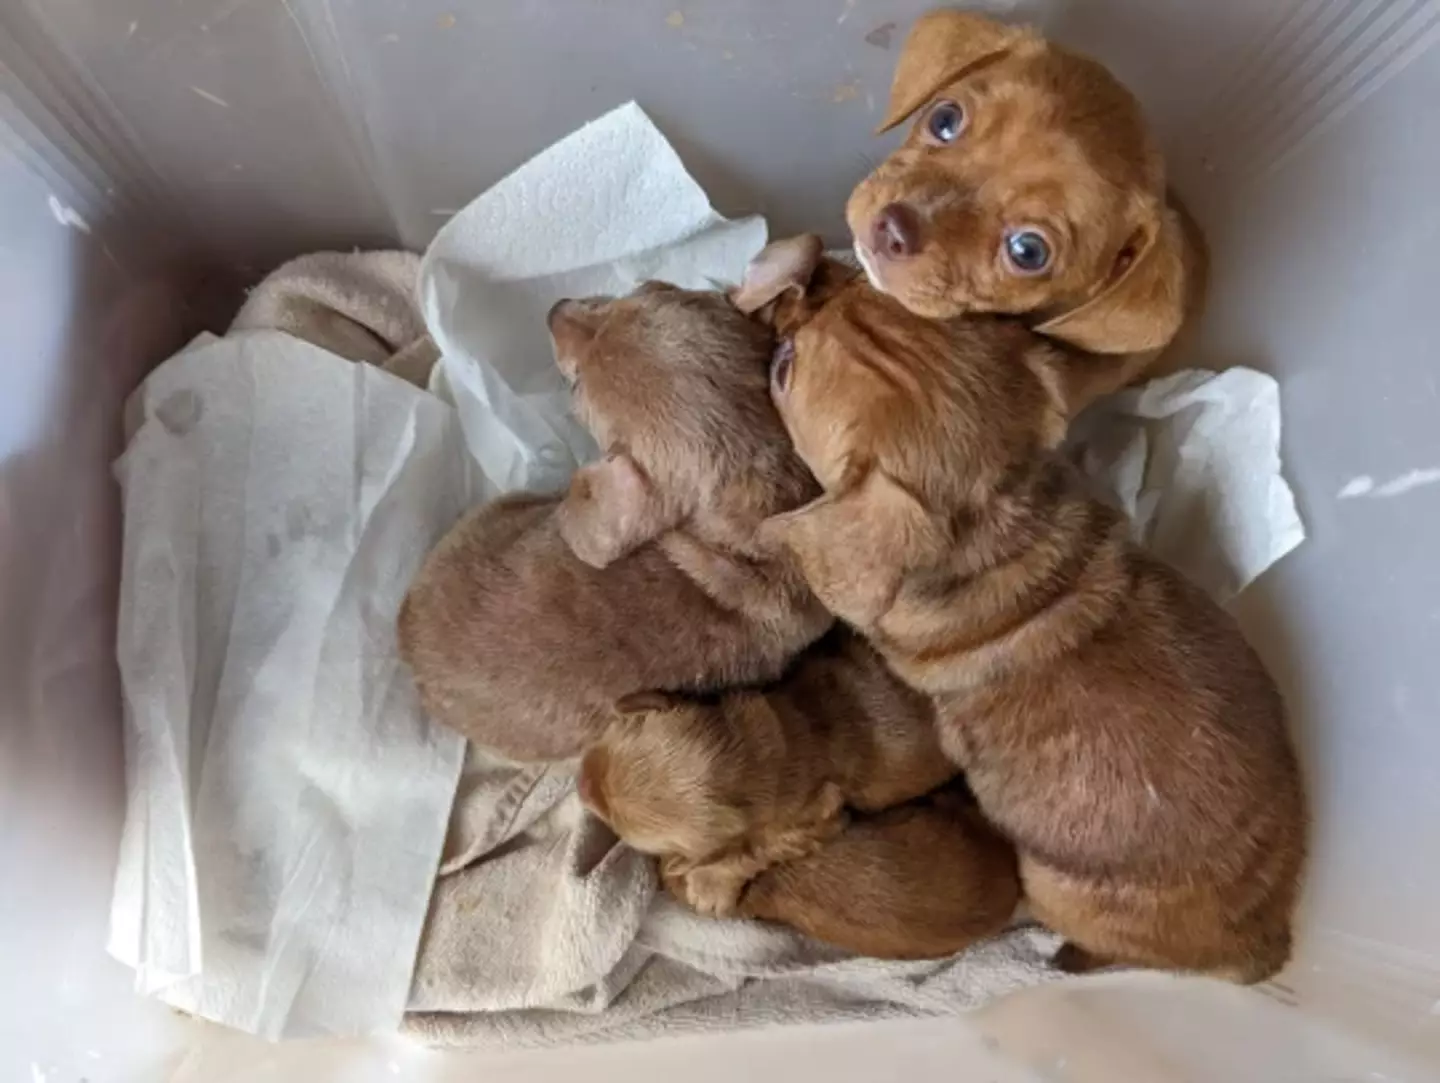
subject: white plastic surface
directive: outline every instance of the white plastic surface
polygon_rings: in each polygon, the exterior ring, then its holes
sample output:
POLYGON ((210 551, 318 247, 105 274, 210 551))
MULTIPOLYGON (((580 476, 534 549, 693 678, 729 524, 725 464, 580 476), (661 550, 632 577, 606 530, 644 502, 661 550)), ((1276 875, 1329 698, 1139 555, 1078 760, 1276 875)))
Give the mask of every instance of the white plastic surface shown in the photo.
POLYGON ((1440 563, 1440 361, 1434 249, 1440 241, 1440 3, 1435 0, 1105 0, 991 5, 1038 17, 1054 35, 1105 58, 1147 101, 1170 153, 1177 185, 1207 227, 1215 254, 1213 302, 1192 362, 1249 364, 1279 377, 1286 414, 1285 459, 1311 538, 1239 600, 1238 611, 1288 693, 1316 804, 1315 849, 1298 959, 1276 990, 1258 992, 1135 976, 1017 996, 971 1021, 799 1030, 504 1057, 440 1057, 398 1047, 272 1047, 186 1022, 130 993, 128 975, 102 953, 122 785, 112 637, 118 533, 108 464, 117 449, 118 403, 140 373, 202 325, 220 329, 235 289, 283 256, 329 244, 424 243, 448 213, 577 124, 633 96, 652 113, 724 213, 765 212, 775 234, 818 225, 839 241, 843 197, 885 145, 870 138, 905 24, 926 0, 564 0, 463 4, 442 0, 0 0, 0 733, 0 1079, 47 1081, 497 1079, 823 1076, 831 1079, 1418 1080, 1440 1076, 1440 563))

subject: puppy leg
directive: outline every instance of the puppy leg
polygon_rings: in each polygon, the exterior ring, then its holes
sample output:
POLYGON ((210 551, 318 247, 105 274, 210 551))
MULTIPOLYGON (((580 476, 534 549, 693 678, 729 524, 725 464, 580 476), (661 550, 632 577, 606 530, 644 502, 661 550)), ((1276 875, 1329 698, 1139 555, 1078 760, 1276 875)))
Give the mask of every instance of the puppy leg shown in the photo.
POLYGON ((848 822, 843 792, 835 784, 826 782, 794 817, 778 824, 767 825, 759 831, 751 846, 752 853, 763 863, 756 873, 778 862, 799 860, 813 854, 843 831, 848 822))
POLYGON ((666 878, 667 886, 675 896, 700 914, 717 918, 733 916, 738 910, 741 896, 749 882, 770 863, 758 861, 751 855, 735 855, 691 868, 682 874, 666 878))

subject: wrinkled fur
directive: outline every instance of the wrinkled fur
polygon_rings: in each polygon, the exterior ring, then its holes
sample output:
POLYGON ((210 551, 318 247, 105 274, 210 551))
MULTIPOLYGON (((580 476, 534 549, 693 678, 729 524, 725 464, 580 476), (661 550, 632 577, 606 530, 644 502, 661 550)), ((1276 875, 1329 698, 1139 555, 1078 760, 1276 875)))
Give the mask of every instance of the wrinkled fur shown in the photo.
POLYGON ((1176 572, 1130 542, 1123 517, 1085 493, 1055 449, 1064 433, 1063 355, 1016 323, 978 317, 942 323, 919 318, 885 295, 830 268, 814 278, 811 294, 785 291, 771 311, 779 333, 794 344, 786 386, 772 391, 798 450, 827 491, 819 501, 766 525, 761 534, 797 555, 821 600, 870 639, 904 680, 935 698, 944 750, 962 767, 986 817, 1018 847, 1023 887, 1036 916, 1069 939, 1059 962, 1077 971, 1114 962, 1204 972, 1245 982, 1263 980, 1285 965, 1306 843, 1307 808, 1278 690, 1230 616, 1176 572))
POLYGON ((974 805, 948 787, 932 796, 870 816, 857 816, 843 832, 810 856, 772 866, 752 880, 741 897, 737 915, 786 924, 816 939, 865 956, 900 959, 948 957, 982 939, 998 934, 1009 923, 1020 896, 1014 849, 987 824, 974 805))
POLYGON ((1034 31, 963 12, 942 9, 918 19, 899 58, 883 130, 917 118, 904 143, 854 190, 846 215, 871 282, 920 315, 944 319, 967 313, 1022 315, 1036 330, 1091 353, 1082 396, 1066 405, 1072 415, 1099 395, 1113 391, 1151 370, 1160 352, 1197 313, 1203 300, 1208 259, 1199 228, 1167 191, 1162 157, 1136 99, 1103 65, 1047 42, 1034 31), (1039 274, 1020 274, 1001 255, 1008 230, 1038 227, 1055 253, 1049 269, 1039 274), (907 209, 920 247, 909 255, 888 255, 874 240, 881 211, 897 203, 907 209), (930 113, 941 102, 958 104, 965 112, 965 127, 951 143, 939 143, 926 129, 930 113))
POLYGON ((628 298, 562 302, 550 317, 558 364, 575 386, 576 410, 607 456, 579 472, 564 500, 522 495, 471 512, 436 548, 412 586, 399 617, 399 648, 413 670, 424 706, 433 717, 503 755, 522 761, 572 758, 600 731, 617 697, 647 688, 703 690, 776 678, 799 651, 820 636, 831 622, 787 560, 762 557, 751 536, 765 517, 798 506, 819 490, 792 451, 767 394, 766 366, 773 342, 767 329, 736 311, 722 295, 649 284, 628 298))
POLYGON ((661 857, 668 876, 684 878, 684 900, 702 913, 733 914, 744 884, 774 863, 804 857, 844 829, 846 809, 878 811, 925 794, 957 774, 940 749, 930 703, 893 676, 877 654, 851 633, 838 631, 804 654, 786 678, 766 691, 732 690, 711 701, 671 696, 644 695, 623 700, 600 741, 585 755, 578 784, 583 802, 633 848, 661 857))

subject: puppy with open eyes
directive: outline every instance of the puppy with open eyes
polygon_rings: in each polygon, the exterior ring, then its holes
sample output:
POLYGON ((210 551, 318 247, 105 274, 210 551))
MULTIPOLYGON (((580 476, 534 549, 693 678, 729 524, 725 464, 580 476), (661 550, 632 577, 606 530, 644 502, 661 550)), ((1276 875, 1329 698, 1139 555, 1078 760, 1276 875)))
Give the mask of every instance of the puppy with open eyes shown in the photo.
POLYGON ((1091 354, 1066 409, 1072 415, 1098 396, 1118 389, 1152 369, 1160 352, 1202 305, 1207 259, 1200 231, 1167 190, 1162 157, 1135 97, 1101 64, 1050 43, 1034 31, 961 11, 939 10, 919 18, 908 37, 895 73, 884 131, 917 117, 905 141, 852 193, 846 212, 858 255, 873 285, 921 316, 948 318, 972 312, 1022 316, 1036 331, 1091 354))
POLYGON ((921 318, 836 264, 817 264, 809 243, 780 242, 757 257, 736 302, 767 313, 780 333, 771 391, 798 451, 827 492, 819 500, 762 527, 762 534, 798 557, 812 587, 833 612, 867 637, 903 681, 933 697, 943 749, 963 770, 984 814, 1017 848, 1024 891, 1036 917, 1068 939, 1056 962, 1074 972, 1116 963, 1201 972, 1242 982, 1262 981, 1286 964, 1306 844, 1307 808, 1280 694, 1233 620, 1195 586, 1130 542, 1122 515, 1087 496, 1057 451, 1068 417, 1062 389, 1068 356, 1015 321, 978 317, 941 322, 921 318))
POLYGON ((794 453, 768 395, 767 366, 774 342, 769 329, 738 311, 721 293, 687 291, 652 282, 629 297, 560 302, 549 316, 557 363, 574 386, 576 411, 607 455, 578 472, 563 500, 525 495, 495 502, 466 516, 438 545, 413 583, 399 615, 399 651, 412 668, 424 707, 432 716, 479 743, 520 762, 577 756, 603 726, 616 699, 647 688, 706 689, 773 679, 832 623, 788 558, 759 552, 753 537, 760 522, 817 495, 816 483, 794 453))

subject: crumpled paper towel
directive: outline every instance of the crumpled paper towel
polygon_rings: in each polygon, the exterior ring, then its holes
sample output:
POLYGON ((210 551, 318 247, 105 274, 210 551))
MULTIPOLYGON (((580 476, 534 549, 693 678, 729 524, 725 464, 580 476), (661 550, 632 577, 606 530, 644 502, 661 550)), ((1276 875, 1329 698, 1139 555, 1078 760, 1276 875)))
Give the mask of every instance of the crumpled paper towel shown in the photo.
POLYGON ((123 490, 125 537, 118 649, 126 707, 129 802, 112 915, 110 951, 137 969, 141 989, 189 1012, 271 1038, 392 1031, 400 1017, 463 755, 463 741, 426 720, 394 646, 394 617, 410 580, 431 547, 469 503, 471 471, 453 411, 430 395, 370 365, 354 364, 280 332, 259 331, 200 341, 152 373, 131 404, 139 426, 116 469, 123 490))
POLYGON ((1239 366, 1220 372, 1185 370, 1103 399, 1074 422, 1069 442, 1083 471, 1131 517, 1135 539, 1172 564, 1223 604, 1301 542, 1306 535, 1292 493, 1281 472, 1280 449, 1281 415, 1278 384, 1271 376, 1239 366))
POLYGON ((564 487, 574 469, 596 453, 592 440, 569 414, 569 396, 553 360, 544 316, 559 298, 625 293, 646 279, 661 279, 686 288, 707 288, 718 278, 734 282, 767 239, 763 218, 723 219, 665 139, 636 103, 628 103, 599 118, 532 159, 459 212, 436 236, 421 265, 420 298, 426 322, 443 355, 435 390, 456 404, 467 443, 494 494, 513 490, 552 491, 564 487))

